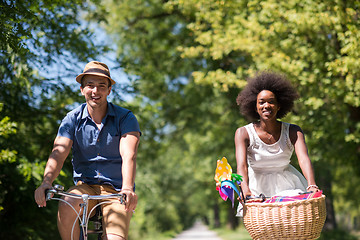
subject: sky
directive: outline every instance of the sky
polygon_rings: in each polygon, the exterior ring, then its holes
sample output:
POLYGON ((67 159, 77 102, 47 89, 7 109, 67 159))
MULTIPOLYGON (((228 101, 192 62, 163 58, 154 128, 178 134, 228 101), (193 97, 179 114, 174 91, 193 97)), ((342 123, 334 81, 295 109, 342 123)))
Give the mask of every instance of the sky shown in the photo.
MULTIPOLYGON (((95 33, 95 39, 92 40, 97 44, 108 44, 115 50, 106 54, 107 55, 100 56, 96 59, 89 59, 89 61, 96 60, 105 63, 109 67, 112 80, 115 80, 116 84, 113 88, 113 91, 121 91, 118 93, 124 101, 129 101, 133 99, 131 95, 122 90, 121 86, 130 84, 129 77, 123 70, 116 61, 116 47, 107 33, 102 29, 93 24, 87 25, 87 27, 91 26, 95 33)), ((59 59, 54 63, 50 65, 38 67, 39 71, 39 75, 47 79, 51 79, 56 82, 60 81, 64 82, 68 85, 70 85, 76 90, 80 88, 80 85, 75 81, 75 77, 82 72, 87 62, 76 62, 78 63, 70 62, 66 58, 62 59, 59 59)), ((63 52, 67 58, 71 58, 71 54, 69 53, 63 52)), ((110 93, 109 100, 111 101, 112 98, 110 93)), ((37 91, 35 89, 35 94, 37 91)))

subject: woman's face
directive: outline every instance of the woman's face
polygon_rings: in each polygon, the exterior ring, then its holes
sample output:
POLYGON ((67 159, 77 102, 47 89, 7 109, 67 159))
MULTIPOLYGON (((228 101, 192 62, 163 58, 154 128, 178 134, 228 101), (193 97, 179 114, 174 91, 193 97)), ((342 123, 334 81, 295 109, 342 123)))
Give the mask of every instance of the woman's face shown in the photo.
POLYGON ((260 117, 260 119, 267 120, 275 118, 276 120, 277 112, 279 111, 280 107, 277 101, 276 97, 274 93, 268 90, 263 90, 258 94, 257 99, 256 106, 256 110, 260 117))

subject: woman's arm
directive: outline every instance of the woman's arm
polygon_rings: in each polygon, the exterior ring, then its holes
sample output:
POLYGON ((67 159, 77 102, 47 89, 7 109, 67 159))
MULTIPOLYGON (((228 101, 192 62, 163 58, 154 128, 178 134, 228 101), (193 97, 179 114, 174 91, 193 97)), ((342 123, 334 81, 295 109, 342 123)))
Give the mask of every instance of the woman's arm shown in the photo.
POLYGON ((237 166, 237 173, 243 177, 243 182, 241 183, 241 187, 243 192, 245 196, 251 196, 252 194, 249 188, 248 168, 247 159, 247 148, 249 145, 249 137, 245 127, 241 127, 236 130, 235 135, 234 141, 235 143, 235 151, 237 166))
POLYGON ((295 152, 301 169, 308 183, 308 191, 315 191, 313 192, 319 191, 315 181, 315 177, 313 167, 311 161, 309 157, 308 150, 306 144, 304 135, 302 130, 299 126, 291 124, 290 129, 290 139, 293 144, 295 148, 295 152))

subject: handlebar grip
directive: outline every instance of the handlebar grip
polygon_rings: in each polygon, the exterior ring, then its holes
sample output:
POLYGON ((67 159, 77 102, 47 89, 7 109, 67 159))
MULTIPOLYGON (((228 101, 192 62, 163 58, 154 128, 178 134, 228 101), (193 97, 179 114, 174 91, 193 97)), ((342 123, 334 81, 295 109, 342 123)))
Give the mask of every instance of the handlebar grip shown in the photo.
POLYGON ((53 189, 46 189, 45 192, 45 197, 46 201, 50 200, 53 196, 56 191, 53 189))
POLYGON ((266 199, 265 195, 261 193, 259 196, 246 196, 246 200, 254 200, 265 201, 266 199))
POLYGON ((50 189, 46 189, 45 192, 46 201, 50 200, 51 198, 52 200, 53 195, 59 192, 62 192, 64 189, 65 188, 61 185, 57 184, 55 185, 51 188, 50 189))

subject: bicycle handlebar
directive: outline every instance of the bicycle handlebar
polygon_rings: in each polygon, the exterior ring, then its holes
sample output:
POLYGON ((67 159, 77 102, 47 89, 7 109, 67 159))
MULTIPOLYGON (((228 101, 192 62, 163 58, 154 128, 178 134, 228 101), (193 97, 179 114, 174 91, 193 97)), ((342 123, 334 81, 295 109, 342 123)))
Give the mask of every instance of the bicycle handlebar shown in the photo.
POLYGON ((93 195, 83 194, 81 195, 72 193, 64 192, 64 187, 60 185, 54 185, 54 187, 50 189, 45 190, 46 201, 50 200, 52 199, 54 194, 57 194, 62 196, 66 196, 78 199, 82 199, 86 196, 87 199, 89 200, 93 200, 112 199, 117 198, 119 199, 121 204, 124 204, 126 200, 126 194, 119 193, 104 195, 93 195))
POLYGON ((126 198, 126 194, 118 193, 114 194, 102 195, 97 195, 79 194, 69 193, 64 191, 64 187, 60 185, 54 185, 52 188, 45 190, 45 196, 47 201, 52 199, 61 201, 67 204, 76 213, 77 217, 74 222, 71 232, 71 239, 73 240, 74 227, 76 223, 76 219, 79 219, 82 230, 84 234, 84 239, 87 239, 87 230, 88 232, 87 226, 92 212, 99 206, 103 204, 113 203, 113 201, 107 200, 104 199, 118 199, 120 204, 125 204, 126 198), (66 200, 58 197, 54 197, 55 194, 62 196, 65 196, 78 199, 82 199, 83 203, 79 205, 83 210, 81 214, 81 209, 79 210, 75 209, 73 205, 72 205, 66 200), (88 200, 105 200, 98 203, 89 210, 88 207, 88 200))

